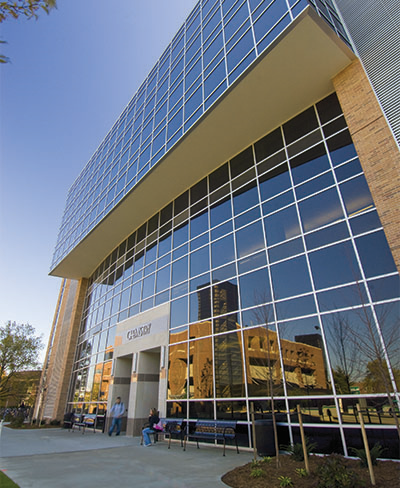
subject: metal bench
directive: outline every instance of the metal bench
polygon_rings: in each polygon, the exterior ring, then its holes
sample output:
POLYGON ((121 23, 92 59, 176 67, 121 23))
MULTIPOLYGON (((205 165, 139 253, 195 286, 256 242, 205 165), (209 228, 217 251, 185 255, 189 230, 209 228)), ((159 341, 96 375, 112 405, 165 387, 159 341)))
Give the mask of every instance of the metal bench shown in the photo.
POLYGON ((186 441, 189 437, 195 439, 197 443, 197 448, 199 448, 199 440, 217 441, 223 441, 223 456, 225 456, 225 452, 226 440, 235 441, 236 448, 238 455, 239 452, 236 435, 236 429, 237 421, 199 420, 196 423, 194 432, 188 433, 184 436, 184 452, 186 449, 186 441))
POLYGON ((93 429, 94 434, 95 433, 96 425, 96 415, 94 414, 84 414, 86 415, 79 416, 75 416, 75 417, 71 426, 72 433, 74 431, 74 427, 78 427, 78 429, 80 432, 82 427, 82 434, 84 434, 87 427, 93 429))
MULTIPOLYGON (((181 441, 181 447, 183 447, 183 443, 185 432, 183 425, 184 421, 183 419, 169 418, 160 418, 161 422, 163 426, 163 430, 157 430, 150 434, 154 439, 155 444, 158 440, 158 436, 163 436, 168 435, 169 439, 168 440, 168 449, 170 449, 171 441, 173 435, 177 436, 181 441)), ((143 433, 141 439, 141 446, 143 443, 143 433)), ((143 428, 148 427, 147 423, 143 428)))

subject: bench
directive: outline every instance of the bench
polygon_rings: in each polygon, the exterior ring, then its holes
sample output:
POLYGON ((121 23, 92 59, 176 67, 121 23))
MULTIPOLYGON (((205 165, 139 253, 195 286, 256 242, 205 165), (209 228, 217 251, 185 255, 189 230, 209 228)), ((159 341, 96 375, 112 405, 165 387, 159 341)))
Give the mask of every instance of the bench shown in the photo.
POLYGON ((82 416, 75 416, 72 423, 71 428, 72 432, 74 431, 74 427, 78 427, 78 429, 80 432, 82 427, 82 434, 84 434, 87 427, 88 428, 92 428, 94 433, 95 433, 96 425, 96 415, 94 414, 86 414, 82 416))
MULTIPOLYGON (((160 418, 161 422, 163 426, 163 430, 156 430, 152 433, 149 434, 153 436, 155 444, 158 440, 158 436, 161 435, 165 437, 165 435, 169 435, 168 448, 170 450, 172 435, 176 435, 181 441, 181 447, 183 447, 183 443, 185 432, 183 426, 184 420, 175 418, 160 418)), ((143 433, 141 439, 141 446, 143 443, 143 433)), ((146 424, 143 428, 150 426, 146 424)))
POLYGON ((70 431, 73 425, 74 421, 74 415, 70 413, 68 413, 64 415, 63 424, 63 428, 68 428, 68 431, 70 431))
POLYGON ((238 455, 239 452, 236 435, 236 421, 202 420, 198 420, 195 425, 195 429, 193 433, 187 433, 184 437, 184 452, 186 449, 186 442, 187 438, 192 438, 196 440, 197 444, 197 448, 199 448, 199 440, 219 441, 219 440, 223 441, 223 456, 225 456, 225 452, 226 440, 235 441, 236 448, 238 455))

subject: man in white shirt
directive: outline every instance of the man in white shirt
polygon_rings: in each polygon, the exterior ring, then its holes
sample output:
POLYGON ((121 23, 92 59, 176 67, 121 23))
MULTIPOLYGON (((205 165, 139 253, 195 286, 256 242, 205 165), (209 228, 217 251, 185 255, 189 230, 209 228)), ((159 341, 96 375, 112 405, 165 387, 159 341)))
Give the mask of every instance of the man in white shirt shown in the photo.
POLYGON ((108 435, 111 436, 116 426, 117 430, 116 436, 120 435, 122 418, 124 414, 125 410, 125 407, 122 401, 121 402, 121 397, 117 397, 116 401, 112 407, 110 411, 110 415, 112 416, 112 421, 111 426, 109 430, 108 435))

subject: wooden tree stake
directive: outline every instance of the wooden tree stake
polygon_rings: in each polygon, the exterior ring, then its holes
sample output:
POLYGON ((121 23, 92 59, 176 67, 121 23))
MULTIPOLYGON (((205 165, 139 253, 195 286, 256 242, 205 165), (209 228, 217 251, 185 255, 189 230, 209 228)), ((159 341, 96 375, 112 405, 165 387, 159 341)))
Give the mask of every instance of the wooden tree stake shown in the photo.
POLYGON ((299 404, 297 404, 297 410, 298 414, 300 431, 304 457, 305 464, 305 468, 308 474, 310 474, 309 463, 308 454, 306 444, 302 419, 301 409, 299 404))

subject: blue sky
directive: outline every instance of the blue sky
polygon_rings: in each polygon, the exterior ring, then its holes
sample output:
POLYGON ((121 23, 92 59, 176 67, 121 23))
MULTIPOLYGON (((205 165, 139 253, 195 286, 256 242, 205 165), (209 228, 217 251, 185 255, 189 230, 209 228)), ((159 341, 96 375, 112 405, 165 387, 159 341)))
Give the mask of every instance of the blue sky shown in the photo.
POLYGON ((1 52, 11 59, 11 63, 0 67, 0 325, 9 320, 32 324, 47 344, 61 279, 47 276, 49 269, 68 190, 71 185, 197 2, 193 0, 120 0, 113 2, 106 0, 58 0, 58 8, 49 15, 41 14, 38 20, 10 20, 1 24, 0 38, 9 44, 1 46, 1 52))

